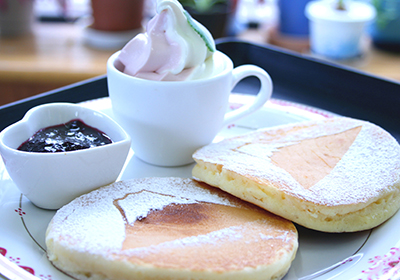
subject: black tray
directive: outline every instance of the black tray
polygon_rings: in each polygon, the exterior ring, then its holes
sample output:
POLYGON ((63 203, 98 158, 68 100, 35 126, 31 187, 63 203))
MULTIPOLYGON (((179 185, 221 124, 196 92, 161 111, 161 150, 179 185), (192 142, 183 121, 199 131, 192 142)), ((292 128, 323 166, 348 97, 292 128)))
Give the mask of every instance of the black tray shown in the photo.
MULTIPOLYGON (((249 43, 234 39, 224 38, 217 41, 217 48, 231 57, 236 66, 244 64, 255 64, 265 69, 270 74, 274 84, 273 97, 316 107, 346 116, 367 120, 377 124, 389 131, 396 139, 400 142, 400 127, 398 123, 400 115, 400 83, 383 79, 345 67, 307 57, 274 47, 249 43)), ((106 75, 95 78, 18 101, 0 107, 0 130, 22 118, 26 111, 37 105, 52 102, 71 102, 75 103, 87 100, 108 96, 106 75)), ((241 82, 233 91, 243 93, 254 94, 258 85, 258 79, 248 78, 241 82)))

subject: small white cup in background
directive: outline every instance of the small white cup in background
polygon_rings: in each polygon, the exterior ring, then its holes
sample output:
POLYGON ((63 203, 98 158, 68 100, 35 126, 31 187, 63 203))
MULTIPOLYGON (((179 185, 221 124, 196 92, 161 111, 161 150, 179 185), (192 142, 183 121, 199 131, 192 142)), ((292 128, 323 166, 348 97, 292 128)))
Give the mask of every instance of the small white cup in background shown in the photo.
POLYGON ((362 55, 365 51, 365 32, 366 24, 370 22, 374 19, 376 13, 374 8, 371 4, 358 1, 345 1, 346 7, 345 11, 334 8, 338 1, 322 0, 308 2, 305 9, 305 14, 309 20, 310 34, 310 46, 313 54, 318 55, 335 60, 340 60, 351 59, 362 55))
POLYGON ((252 65, 244 65, 234 68, 231 59, 220 51, 215 54, 217 62, 225 65, 224 70, 218 75, 204 79, 188 81, 156 81, 141 79, 125 74, 119 70, 123 67, 118 60, 119 51, 110 57, 107 63, 107 74, 109 93, 115 118, 132 138, 132 148, 136 156, 147 163, 162 166, 179 166, 193 162, 192 155, 197 149, 212 142, 217 133, 225 126, 255 111, 263 106, 272 95, 272 82, 268 73, 259 67, 252 65), (229 95, 236 84, 241 80, 250 76, 255 76, 260 80, 261 86, 255 101, 236 110, 226 113, 229 105, 229 95))

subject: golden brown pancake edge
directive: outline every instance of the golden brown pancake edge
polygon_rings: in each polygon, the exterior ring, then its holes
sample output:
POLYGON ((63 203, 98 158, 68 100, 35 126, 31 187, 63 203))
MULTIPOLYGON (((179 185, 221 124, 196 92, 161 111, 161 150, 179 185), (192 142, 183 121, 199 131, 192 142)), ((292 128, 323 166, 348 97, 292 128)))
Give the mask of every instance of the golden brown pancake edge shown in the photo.
POLYGON ((192 279, 270 279, 280 279, 285 275, 296 253, 297 247, 297 231, 293 224, 264 210, 221 191, 191 179, 173 178, 142 178, 115 183, 78 198, 58 211, 49 225, 46 235, 48 258, 59 269, 79 279, 184 279, 188 277, 192 279), (155 209, 147 211, 153 203, 155 209), (132 216, 132 211, 138 211, 132 216))
MULTIPOLYGON (((338 117, 317 121, 310 121, 263 129, 206 146, 197 151, 193 156, 197 164, 193 170, 193 177, 259 206, 278 215, 311 229, 328 232, 349 232, 370 229, 382 223, 395 214, 400 205, 400 146, 390 134, 381 128, 369 122, 343 117, 338 117), (333 165, 329 172, 323 170, 327 175, 322 176, 312 185, 301 184, 290 172, 303 172, 298 175, 303 176, 315 167, 306 166, 303 170, 301 164, 298 171, 286 170, 271 160, 276 153, 297 145, 301 150, 297 153, 305 155, 318 154, 321 150, 313 151, 321 139, 326 138, 332 143, 336 140, 345 141, 346 137, 350 137, 351 143, 334 144, 328 143, 333 147, 349 146, 346 151, 340 151, 342 158, 333 165), (301 146, 305 141, 310 149, 301 146), (350 132, 350 136, 345 133, 350 132)), ((290 154, 283 156, 290 160, 290 154)))

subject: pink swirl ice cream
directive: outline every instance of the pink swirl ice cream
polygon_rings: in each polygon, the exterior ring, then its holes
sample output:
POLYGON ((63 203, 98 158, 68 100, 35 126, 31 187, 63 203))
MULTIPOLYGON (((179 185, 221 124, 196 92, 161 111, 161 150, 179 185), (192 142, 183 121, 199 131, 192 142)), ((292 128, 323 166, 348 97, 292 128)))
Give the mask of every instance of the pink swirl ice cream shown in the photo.
POLYGON ((123 72, 136 77, 146 79, 162 81, 171 81, 194 80, 211 77, 222 71, 223 65, 214 62, 215 44, 211 34, 206 28, 196 21, 185 11, 180 3, 176 0, 158 0, 157 5, 157 13, 148 23, 146 32, 139 34, 129 42, 128 42, 119 55, 119 60, 124 66, 123 72))

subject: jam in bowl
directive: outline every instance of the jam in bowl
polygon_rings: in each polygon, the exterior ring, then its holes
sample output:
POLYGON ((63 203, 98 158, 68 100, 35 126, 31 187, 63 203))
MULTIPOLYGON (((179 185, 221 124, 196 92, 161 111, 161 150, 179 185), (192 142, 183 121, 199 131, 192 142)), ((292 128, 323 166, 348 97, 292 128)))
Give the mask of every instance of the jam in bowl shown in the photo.
POLYGON ((112 143, 112 140, 103 132, 87 125, 82 121, 78 119, 75 119, 65 123, 41 129, 18 147, 18 150, 33 152, 64 152, 77 150, 106 145, 112 143))
POLYGON ((0 152, 9 176, 22 193, 36 206, 47 209, 57 209, 79 196, 92 190, 115 181, 121 172, 129 152, 131 139, 118 123, 103 113, 74 104, 68 103, 51 103, 35 107, 28 111, 22 119, 6 128, 0 133, 0 152), (53 128, 65 136, 59 137, 53 131, 38 139, 47 144, 37 142, 46 152, 35 150, 26 150, 20 149, 40 132, 53 128), (68 129, 58 129, 70 125, 68 129), (99 135, 105 136, 98 140, 99 135), (83 142, 78 142, 86 137, 83 142))

